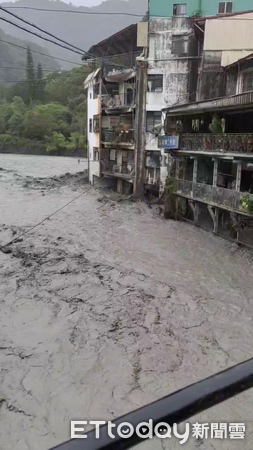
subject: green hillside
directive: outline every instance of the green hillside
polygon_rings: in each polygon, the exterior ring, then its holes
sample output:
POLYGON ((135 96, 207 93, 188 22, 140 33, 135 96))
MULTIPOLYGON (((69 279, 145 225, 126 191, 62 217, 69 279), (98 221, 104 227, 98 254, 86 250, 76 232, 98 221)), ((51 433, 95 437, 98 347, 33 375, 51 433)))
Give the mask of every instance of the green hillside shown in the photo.
MULTIPOLYGON (((48 50, 35 43, 33 43, 16 38, 5 33, 0 28, 0 82, 14 82, 26 79, 25 78, 26 58, 26 50, 28 46, 33 50, 46 55, 50 54, 48 50), (5 42, 11 43, 9 45, 5 42)), ((35 53, 33 53, 34 62, 36 66, 41 62, 44 71, 48 70, 55 71, 60 69, 60 65, 55 59, 35 53)))

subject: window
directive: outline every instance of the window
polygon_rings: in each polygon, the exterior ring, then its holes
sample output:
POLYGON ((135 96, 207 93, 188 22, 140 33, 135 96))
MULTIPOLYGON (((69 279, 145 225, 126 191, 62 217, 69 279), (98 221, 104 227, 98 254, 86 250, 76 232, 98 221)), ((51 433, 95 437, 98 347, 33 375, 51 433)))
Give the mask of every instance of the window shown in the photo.
POLYGON ((148 75, 148 91, 151 92, 162 92, 163 90, 163 75, 159 75, 148 75))
POLYGON ((93 148, 94 160, 95 161, 99 161, 99 149, 95 147, 93 148))
POLYGON ((172 54, 180 55, 181 54, 188 54, 188 49, 189 41, 188 36, 184 35, 172 35, 172 54))
POLYGON ((218 14, 228 14, 233 12, 233 2, 219 2, 218 14))
POLYGON ((110 161, 116 161, 116 150, 115 149, 111 149, 110 152, 110 161))
POLYGON ((100 129, 100 123, 99 116, 94 116, 93 119, 93 132, 95 133, 99 133, 100 129))
POLYGON ((250 72, 243 74, 243 88, 242 92, 244 92, 253 91, 253 71, 250 71, 250 72))
POLYGON ((153 112, 154 111, 148 111, 147 114, 147 132, 149 132, 153 133, 156 126, 161 125, 161 112, 157 111, 153 112))
POLYGON ((96 83, 93 87, 93 97, 94 99, 98 98, 99 94, 99 90, 100 86, 98 82, 97 85, 96 83))
POLYGON ((92 123, 92 119, 89 119, 89 131, 91 134, 93 130, 92 123))
POLYGON ((173 16, 186 16, 187 7, 186 3, 184 4, 174 4, 173 7, 173 16))

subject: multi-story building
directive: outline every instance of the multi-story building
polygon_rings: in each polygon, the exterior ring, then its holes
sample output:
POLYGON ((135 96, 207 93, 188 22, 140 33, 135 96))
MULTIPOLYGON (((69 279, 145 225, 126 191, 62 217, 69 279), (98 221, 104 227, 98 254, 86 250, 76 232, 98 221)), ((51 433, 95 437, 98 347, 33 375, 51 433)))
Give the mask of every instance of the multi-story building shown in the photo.
POLYGON ((87 90, 88 106, 88 127, 89 163, 90 183, 113 187, 120 193, 132 193, 135 171, 135 136, 134 132, 135 124, 136 94, 136 57, 141 54, 142 48, 141 26, 134 24, 92 47, 88 53, 94 55, 91 63, 94 70, 86 79, 84 86, 87 90), (139 29, 139 38, 137 32, 139 29))
MULTIPOLYGON (((198 29, 195 18, 230 14, 236 12, 250 10, 253 6, 251 0, 235 0, 231 2, 221 2, 217 0, 149 0, 148 65, 148 79, 146 97, 146 142, 146 162, 144 182, 147 188, 151 181, 161 191, 163 190, 167 174, 167 168, 168 161, 163 149, 159 148, 157 136, 164 123, 164 116, 162 112, 165 108, 180 103, 195 101, 198 90, 198 73, 201 61, 203 43, 197 33, 204 33, 198 29)), ((213 78, 212 86, 215 86, 215 79, 213 78)), ((205 77, 211 77, 210 72, 205 77)))
POLYGON ((160 136, 160 145, 168 156, 167 171, 169 175, 168 183, 170 192, 177 200, 172 205, 176 214, 212 229, 215 233, 228 234, 240 241, 253 244, 253 131, 252 127, 253 81, 253 41, 251 32, 253 12, 206 19, 201 17, 194 19, 195 35, 202 53, 198 71, 196 101, 187 103, 182 102, 165 109, 167 118, 166 123, 165 136, 160 136))

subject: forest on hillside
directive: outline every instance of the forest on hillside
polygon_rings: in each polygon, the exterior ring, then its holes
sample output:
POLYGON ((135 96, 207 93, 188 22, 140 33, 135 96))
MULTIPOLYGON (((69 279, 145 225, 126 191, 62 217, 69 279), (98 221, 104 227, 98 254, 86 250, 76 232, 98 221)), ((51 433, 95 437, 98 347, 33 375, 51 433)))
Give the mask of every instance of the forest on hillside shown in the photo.
POLYGON ((42 64, 35 65, 31 50, 28 47, 26 59, 25 81, 10 85, 1 84, 0 95, 0 151, 24 149, 29 153, 46 151, 53 154, 70 154, 77 149, 85 152, 86 146, 86 95, 82 85, 90 70, 86 65, 75 68, 68 72, 44 74, 42 64))
POLYGON ((61 65, 53 58, 49 56, 48 50, 37 44, 21 40, 5 33, 0 28, 0 82, 10 83, 26 79, 25 78, 26 72, 26 50, 29 45, 33 52, 34 64, 36 65, 40 62, 43 66, 45 72, 50 71, 56 71, 60 70, 61 65))

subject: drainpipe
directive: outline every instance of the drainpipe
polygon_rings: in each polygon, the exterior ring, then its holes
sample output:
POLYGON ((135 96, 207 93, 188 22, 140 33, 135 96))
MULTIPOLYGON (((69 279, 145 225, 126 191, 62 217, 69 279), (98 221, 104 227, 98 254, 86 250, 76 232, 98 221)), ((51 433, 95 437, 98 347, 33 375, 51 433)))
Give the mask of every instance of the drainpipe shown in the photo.
POLYGON ((199 0, 198 5, 198 10, 201 14, 202 16, 202 0, 199 0))

